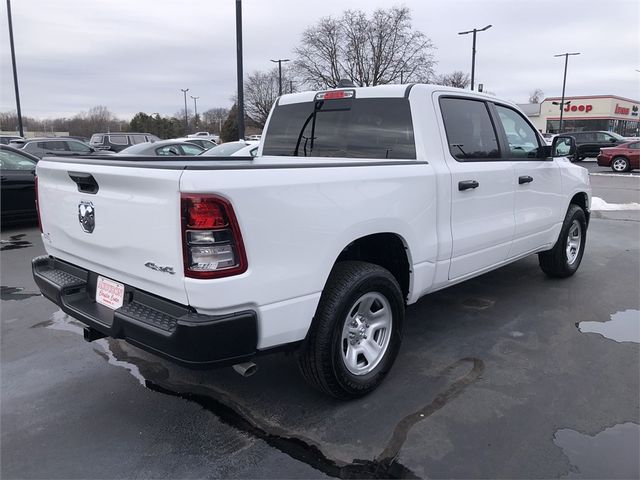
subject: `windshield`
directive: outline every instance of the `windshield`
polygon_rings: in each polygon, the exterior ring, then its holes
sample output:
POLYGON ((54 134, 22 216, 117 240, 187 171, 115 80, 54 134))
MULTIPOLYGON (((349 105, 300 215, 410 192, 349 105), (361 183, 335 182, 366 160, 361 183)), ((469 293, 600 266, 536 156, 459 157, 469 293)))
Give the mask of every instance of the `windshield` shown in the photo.
POLYGON ((229 156, 247 145, 243 142, 229 142, 214 147, 201 153, 200 155, 205 156, 229 156))
POLYGON ((263 155, 330 157, 385 159, 416 159, 416 154, 411 114, 408 100, 403 98, 368 98, 362 99, 344 98, 277 106, 272 115, 264 140, 263 155))
POLYGON ((625 139, 625 138, 617 133, 613 132, 607 132, 617 140, 620 141, 624 141, 625 139))

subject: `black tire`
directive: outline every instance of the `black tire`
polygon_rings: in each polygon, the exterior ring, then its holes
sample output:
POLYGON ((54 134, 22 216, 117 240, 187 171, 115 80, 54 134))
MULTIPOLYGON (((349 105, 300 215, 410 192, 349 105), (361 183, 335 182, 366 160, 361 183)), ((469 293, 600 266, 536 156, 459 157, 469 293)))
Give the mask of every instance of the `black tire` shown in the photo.
POLYGON ((629 161, 626 157, 622 156, 618 156, 613 158, 611 162, 611 168, 614 172, 618 173, 625 172, 629 171, 630 167, 629 161))
POLYGON ((389 271, 375 264, 357 261, 346 261, 335 264, 324 289, 311 328, 299 351, 298 362, 301 373, 308 383, 325 393, 339 399, 349 399, 363 396, 375 389, 383 380, 395 361, 401 343, 404 314, 404 304, 403 295, 397 281, 389 271), (370 292, 382 295, 388 302, 392 316, 390 335, 386 349, 372 370, 366 374, 356 375, 348 370, 342 349, 345 344, 342 335, 345 323, 360 298, 370 292))
POLYGON ((585 213, 581 207, 572 203, 567 212, 558 240, 552 249, 538 254, 540 268, 547 276, 555 278, 563 278, 571 276, 577 271, 582 259, 586 242, 586 238, 587 226, 585 213), (573 230, 574 222, 578 222, 580 229, 580 241, 579 246, 576 250, 576 256, 571 260, 567 254, 569 232, 573 230))

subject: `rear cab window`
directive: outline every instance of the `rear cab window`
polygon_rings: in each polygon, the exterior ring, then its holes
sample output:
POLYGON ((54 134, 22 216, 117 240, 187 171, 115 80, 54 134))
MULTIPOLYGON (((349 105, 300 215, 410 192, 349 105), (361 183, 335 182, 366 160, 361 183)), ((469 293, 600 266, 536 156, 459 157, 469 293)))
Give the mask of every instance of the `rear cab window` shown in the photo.
POLYGON ((352 98, 319 99, 315 101, 276 106, 272 114, 268 127, 268 132, 264 137, 263 155, 387 159, 416 159, 416 152, 409 100, 402 98, 352 98))

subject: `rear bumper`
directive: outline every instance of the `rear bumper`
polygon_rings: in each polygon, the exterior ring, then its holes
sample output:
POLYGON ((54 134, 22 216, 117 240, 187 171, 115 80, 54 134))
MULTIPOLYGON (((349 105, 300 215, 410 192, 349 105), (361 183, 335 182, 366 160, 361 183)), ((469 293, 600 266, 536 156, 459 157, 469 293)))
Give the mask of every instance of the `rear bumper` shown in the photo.
POLYGON ((597 157, 597 165, 600 166, 606 166, 606 167, 610 166, 611 161, 611 157, 602 155, 603 154, 599 154, 597 157))
POLYGON ((190 307, 178 304, 125 285, 125 297, 123 307, 113 310, 94 301, 98 274, 52 257, 43 256, 32 259, 32 270, 35 281, 44 296, 59 306, 63 311, 102 335, 123 339, 136 346, 190 368, 205 368, 217 365, 239 363, 247 360, 255 355, 257 343, 257 314, 250 310, 220 316, 200 315, 190 307))

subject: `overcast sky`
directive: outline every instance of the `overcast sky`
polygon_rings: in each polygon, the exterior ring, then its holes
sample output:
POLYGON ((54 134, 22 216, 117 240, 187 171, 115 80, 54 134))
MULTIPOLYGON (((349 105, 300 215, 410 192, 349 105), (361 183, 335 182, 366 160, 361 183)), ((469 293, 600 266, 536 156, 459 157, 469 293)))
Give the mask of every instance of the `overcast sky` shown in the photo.
MULTIPOLYGON (((23 115, 43 118, 72 115, 96 105, 104 105, 124 119, 139 111, 172 115, 184 105, 180 88, 190 88, 189 94, 200 97, 197 110, 229 105, 235 90, 235 0, 12 0, 14 32, 23 115)), ((561 95, 563 60, 552 55, 565 52, 582 52, 569 60, 567 95, 613 94, 640 99, 640 31, 640 0, 406 0, 400 3, 393 0, 243 0, 245 73, 272 68, 269 58, 291 58, 303 30, 323 16, 340 13, 346 8, 368 11, 402 4, 412 9, 414 27, 429 36, 436 47, 437 73, 459 70, 470 71, 471 35, 459 36, 456 32, 493 24, 493 28, 478 35, 476 81, 498 96, 517 102, 526 102, 530 91, 540 87, 548 97, 561 95)), ((1 2, 0 111, 15 110, 8 37, 6 3, 1 2)))

